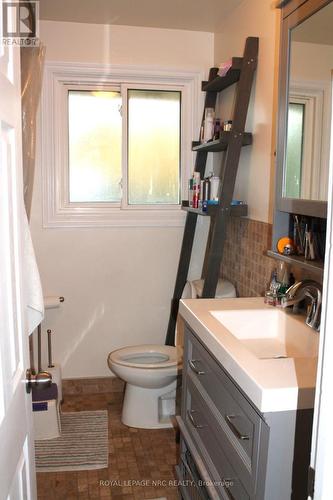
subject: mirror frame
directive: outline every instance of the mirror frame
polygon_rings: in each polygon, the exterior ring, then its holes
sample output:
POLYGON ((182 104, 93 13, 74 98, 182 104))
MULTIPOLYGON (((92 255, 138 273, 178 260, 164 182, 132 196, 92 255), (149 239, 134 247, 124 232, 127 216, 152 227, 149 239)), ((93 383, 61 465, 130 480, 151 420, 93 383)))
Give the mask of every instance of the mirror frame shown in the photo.
POLYGON ((291 0, 282 10, 279 71, 278 128, 278 133, 276 167, 276 209, 285 212, 318 217, 326 218, 327 214, 327 202, 325 201, 288 198, 282 196, 287 136, 287 125, 289 85, 290 51, 291 30, 321 9, 333 1, 333 0, 291 0))

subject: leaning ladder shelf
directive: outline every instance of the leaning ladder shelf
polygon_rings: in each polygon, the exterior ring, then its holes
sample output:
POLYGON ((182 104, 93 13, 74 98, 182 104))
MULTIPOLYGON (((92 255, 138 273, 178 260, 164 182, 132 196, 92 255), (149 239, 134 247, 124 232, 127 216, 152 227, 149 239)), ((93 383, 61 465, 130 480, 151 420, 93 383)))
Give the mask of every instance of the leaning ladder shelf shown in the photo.
POLYGON ((243 58, 232 57, 232 65, 224 77, 217 76, 218 68, 211 68, 207 82, 202 82, 202 90, 206 92, 203 116, 204 118, 206 108, 215 108, 218 93, 232 85, 237 83, 236 95, 231 132, 222 132, 219 140, 203 144, 196 142, 192 142, 192 150, 196 152, 195 171, 200 173, 201 180, 204 177, 208 152, 225 151, 225 157, 221 166, 219 197, 218 205, 210 206, 208 212, 203 211, 189 207, 187 202, 183 202, 183 208, 187 213, 181 250, 170 314, 166 340, 166 345, 174 345, 175 335, 175 329, 180 299, 187 279, 195 232, 197 216, 209 216, 211 220, 202 274, 204 281, 202 298, 211 298, 215 296, 226 235, 226 229, 227 221, 230 216, 247 216, 247 205, 232 206, 232 202, 240 155, 242 147, 252 144, 252 134, 245 132, 245 127, 251 91, 257 64, 259 41, 258 37, 249 37, 246 41, 243 58))

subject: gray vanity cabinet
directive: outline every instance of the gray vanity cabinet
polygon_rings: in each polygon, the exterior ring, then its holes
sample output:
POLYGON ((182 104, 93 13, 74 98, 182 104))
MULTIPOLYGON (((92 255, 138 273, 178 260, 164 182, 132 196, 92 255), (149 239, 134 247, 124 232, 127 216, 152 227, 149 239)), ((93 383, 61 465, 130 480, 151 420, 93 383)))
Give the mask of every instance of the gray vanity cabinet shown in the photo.
POLYGON ((181 495, 185 500, 202 499, 251 500, 287 500, 291 499, 300 500, 307 498, 307 472, 309 460, 312 418, 312 410, 293 412, 260 413, 220 364, 186 325, 185 332, 185 341, 181 416, 178 420, 181 432, 180 459, 177 470, 181 495))

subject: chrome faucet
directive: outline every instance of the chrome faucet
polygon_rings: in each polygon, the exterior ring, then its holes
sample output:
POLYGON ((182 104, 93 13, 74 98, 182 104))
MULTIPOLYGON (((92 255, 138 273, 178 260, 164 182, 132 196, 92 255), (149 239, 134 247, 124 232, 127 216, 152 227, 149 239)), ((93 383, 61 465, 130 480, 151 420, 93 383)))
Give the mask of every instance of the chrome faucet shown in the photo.
POLYGON ((289 306, 297 304, 306 298, 310 298, 310 304, 307 316, 305 321, 307 325, 316 330, 319 331, 320 327, 320 320, 322 297, 322 285, 312 280, 303 280, 294 284, 285 292, 285 296, 281 300, 281 306, 285 308, 289 306))

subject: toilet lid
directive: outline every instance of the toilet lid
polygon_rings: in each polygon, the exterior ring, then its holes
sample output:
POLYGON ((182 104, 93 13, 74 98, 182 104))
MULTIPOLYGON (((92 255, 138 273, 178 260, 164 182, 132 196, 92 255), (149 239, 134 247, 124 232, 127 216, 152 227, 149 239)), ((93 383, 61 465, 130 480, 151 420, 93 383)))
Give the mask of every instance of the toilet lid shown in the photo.
POLYGON ((111 352, 109 356, 110 361, 125 366, 131 366, 137 368, 165 368, 179 364, 182 362, 182 349, 181 347, 147 344, 149 345, 144 345, 125 347, 111 352))

